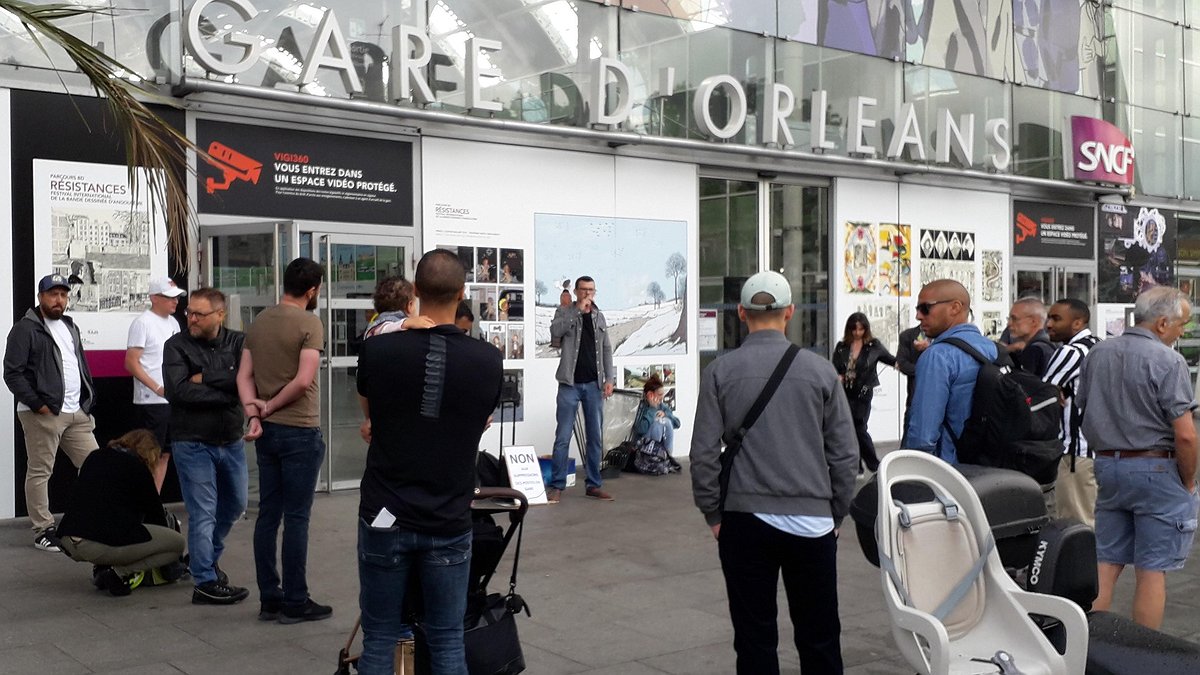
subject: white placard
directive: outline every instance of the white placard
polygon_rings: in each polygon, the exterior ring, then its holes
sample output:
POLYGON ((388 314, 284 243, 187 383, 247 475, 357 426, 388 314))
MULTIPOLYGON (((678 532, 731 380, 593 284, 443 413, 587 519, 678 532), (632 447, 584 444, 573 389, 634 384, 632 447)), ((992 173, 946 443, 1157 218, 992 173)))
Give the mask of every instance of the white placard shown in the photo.
POLYGON ((501 448, 501 454, 506 466, 510 482, 512 488, 521 492, 526 496, 529 504, 548 504, 546 490, 543 481, 539 462, 534 446, 509 446, 501 448))
POLYGON ((699 319, 697 327, 698 345, 698 349, 702 351, 715 351, 719 348, 718 341, 718 333, 717 310, 699 310, 699 319))

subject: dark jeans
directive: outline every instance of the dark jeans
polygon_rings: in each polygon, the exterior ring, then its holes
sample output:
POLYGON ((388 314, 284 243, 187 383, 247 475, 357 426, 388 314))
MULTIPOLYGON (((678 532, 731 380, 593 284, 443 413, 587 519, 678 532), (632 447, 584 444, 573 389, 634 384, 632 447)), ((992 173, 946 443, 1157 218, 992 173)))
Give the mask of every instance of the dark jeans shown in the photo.
POLYGON ((565 489, 569 463, 569 447, 578 407, 582 406, 585 422, 586 450, 581 452, 584 456, 586 486, 590 488, 602 486, 600 467, 602 457, 603 393, 596 381, 573 385, 559 384, 556 401, 556 428, 552 459, 552 474, 550 484, 546 487, 565 489))
POLYGON ((318 473, 325 453, 325 447, 320 428, 293 427, 263 421, 263 434, 256 442, 255 446, 260 485, 259 515, 256 521, 253 542, 258 586, 262 602, 281 602, 287 605, 300 605, 308 600, 306 569, 310 515, 318 473), (276 563, 277 537, 281 521, 283 525, 282 547, 280 552, 282 571, 282 584, 276 563))
POLYGON ((359 675, 391 675, 394 671, 394 656, 397 641, 405 631, 402 614, 410 571, 418 573, 423 599, 423 623, 430 651, 431 672, 441 675, 467 675, 463 637, 468 587, 470 583, 471 531, 449 536, 427 535, 396 527, 384 529, 372 527, 360 518, 358 548, 361 621, 363 632, 363 651, 358 664, 359 675))
POLYGON ((781 570, 802 671, 806 675, 837 675, 843 672, 840 639, 836 575, 836 537, 833 533, 814 539, 790 535, 771 526, 749 513, 725 512, 722 519, 718 547, 727 589, 737 662, 737 675, 777 675, 780 671, 778 662, 777 587, 781 570))
POLYGON ((862 396, 848 399, 850 409, 860 452, 860 463, 873 472, 878 469, 879 462, 873 441, 868 431, 868 423, 871 412, 873 397, 873 390, 862 396))

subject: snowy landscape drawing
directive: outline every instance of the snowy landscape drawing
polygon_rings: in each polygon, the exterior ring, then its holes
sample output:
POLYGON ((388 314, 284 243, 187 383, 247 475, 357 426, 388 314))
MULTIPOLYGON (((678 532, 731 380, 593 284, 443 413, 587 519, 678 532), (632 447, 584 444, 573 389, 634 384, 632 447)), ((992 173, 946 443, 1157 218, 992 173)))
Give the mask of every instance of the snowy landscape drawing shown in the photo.
POLYGON ((535 214, 535 283, 534 340, 537 357, 558 357, 558 349, 550 346, 550 324, 563 296, 563 289, 573 290, 575 278, 586 275, 594 278, 598 292, 594 303, 605 315, 615 356, 686 354, 687 230, 685 221, 672 221, 551 214, 535 214))

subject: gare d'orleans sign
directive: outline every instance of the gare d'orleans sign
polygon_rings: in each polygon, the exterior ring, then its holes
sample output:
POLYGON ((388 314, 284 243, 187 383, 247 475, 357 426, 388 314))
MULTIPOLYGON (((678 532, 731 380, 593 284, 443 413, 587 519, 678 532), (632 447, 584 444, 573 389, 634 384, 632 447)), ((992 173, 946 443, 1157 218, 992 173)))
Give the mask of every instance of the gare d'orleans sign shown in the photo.
MULTIPOLYGON (((263 47, 261 38, 234 30, 224 36, 224 44, 242 48, 240 59, 223 60, 211 51, 201 29, 203 12, 215 2, 228 6, 244 21, 251 21, 260 13, 250 0, 196 0, 184 14, 184 43, 188 52, 205 71, 220 76, 233 76, 255 67, 263 47)), ((425 75, 434 54, 428 33, 414 26, 398 25, 392 28, 392 44, 397 46, 389 61, 389 97, 392 101, 426 105, 438 101, 425 75)), ((744 86, 731 75, 713 75, 702 80, 696 88, 692 111, 699 131, 713 139, 726 140, 739 134, 747 121, 747 100, 744 86), (719 90, 728 104, 728 118, 718 123, 711 114, 710 103, 719 90)), ((350 47, 332 8, 326 8, 309 44, 296 85, 302 87, 313 82, 320 67, 338 72, 348 93, 362 93, 363 85, 352 58, 350 47)), ((627 66, 613 57, 600 57, 591 62, 589 122, 594 125, 621 125, 633 110, 631 74, 627 66), (609 101, 610 91, 615 91, 615 100, 609 101), (616 86, 609 89, 610 78, 616 86)), ((934 162, 975 166, 976 115, 969 113, 956 117, 947 109, 938 109, 936 116, 937 131, 932 149, 934 162)), ((757 125, 760 143, 788 148, 797 146, 787 122, 796 109, 796 94, 785 84, 771 83, 766 87, 757 125)), ((501 41, 472 36, 465 41, 464 107, 477 111, 501 111, 501 102, 483 99, 481 78, 501 76, 500 72, 486 65, 483 54, 503 50, 501 41)), ((890 159, 910 158, 926 162, 929 152, 914 103, 903 103, 883 156, 890 159)), ((864 132, 879 125, 871 113, 879 101, 866 95, 849 97, 847 115, 847 154, 876 157, 881 151, 864 140, 864 132)), ((982 161, 987 169, 1004 172, 1012 160, 1008 138, 1009 122, 1004 117, 985 120, 983 134, 987 152, 982 161)), ((836 147, 828 137, 828 91, 813 90, 810 150, 821 153, 836 147)), ((659 71, 660 95, 673 94, 675 69, 670 66, 659 71)))

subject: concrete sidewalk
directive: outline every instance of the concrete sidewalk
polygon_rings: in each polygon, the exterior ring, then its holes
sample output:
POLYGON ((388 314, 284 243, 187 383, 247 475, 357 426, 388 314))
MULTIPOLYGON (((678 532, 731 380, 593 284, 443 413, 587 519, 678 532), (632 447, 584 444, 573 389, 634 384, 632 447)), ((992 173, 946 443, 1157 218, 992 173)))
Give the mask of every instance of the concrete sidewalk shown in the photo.
MULTIPOLYGON (((687 474, 655 478, 627 475, 605 485, 618 499, 610 504, 585 498, 578 487, 565 492, 562 504, 532 508, 527 521, 518 585, 534 614, 518 618, 529 674, 604 673, 631 675, 658 673, 734 673, 732 638, 715 544, 692 502, 687 474)), ((357 580, 355 556, 357 493, 317 496, 310 536, 309 578, 314 599, 334 605, 333 619, 290 626, 256 621, 257 597, 231 607, 192 606, 190 584, 136 590, 130 597, 114 598, 91 588, 90 566, 32 548, 26 519, 0 523, 0 585, 0 672, 11 674, 125 673, 139 675, 277 673, 289 675, 334 673, 337 655, 357 617, 357 580)), ((909 674, 892 642, 877 571, 861 556, 852 526, 843 528, 839 557, 843 651, 848 673, 909 674)), ((1186 570, 1170 575, 1165 631, 1200 642, 1200 564, 1195 553, 1186 570)), ((232 531, 222 565, 236 584, 254 588, 251 542, 253 513, 232 531)), ((781 616, 781 659, 786 673, 800 673, 788 621, 781 616)), ((1118 610, 1128 613, 1133 574, 1122 580, 1118 610)), ((496 591, 507 585, 507 567, 491 585, 496 591)))

